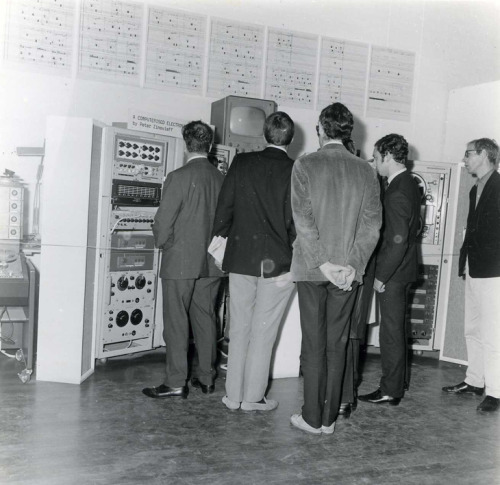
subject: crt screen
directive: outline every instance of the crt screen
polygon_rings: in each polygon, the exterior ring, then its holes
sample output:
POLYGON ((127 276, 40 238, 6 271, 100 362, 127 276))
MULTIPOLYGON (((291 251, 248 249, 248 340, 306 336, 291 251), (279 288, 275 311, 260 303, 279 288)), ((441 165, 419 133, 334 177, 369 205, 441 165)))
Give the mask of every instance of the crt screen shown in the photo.
POLYGON ((259 137, 263 135, 263 128, 266 116, 264 111, 260 108, 244 106, 231 108, 229 128, 231 134, 253 137, 259 137))

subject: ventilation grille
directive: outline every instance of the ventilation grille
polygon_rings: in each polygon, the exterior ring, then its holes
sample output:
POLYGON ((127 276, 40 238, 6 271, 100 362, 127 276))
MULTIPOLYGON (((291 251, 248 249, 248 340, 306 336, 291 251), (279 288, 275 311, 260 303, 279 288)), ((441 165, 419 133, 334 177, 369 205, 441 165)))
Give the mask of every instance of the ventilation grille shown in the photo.
POLYGON ((135 186, 129 185, 118 185, 116 195, 120 197, 132 198, 149 199, 153 199, 157 197, 157 188, 153 187, 135 186))

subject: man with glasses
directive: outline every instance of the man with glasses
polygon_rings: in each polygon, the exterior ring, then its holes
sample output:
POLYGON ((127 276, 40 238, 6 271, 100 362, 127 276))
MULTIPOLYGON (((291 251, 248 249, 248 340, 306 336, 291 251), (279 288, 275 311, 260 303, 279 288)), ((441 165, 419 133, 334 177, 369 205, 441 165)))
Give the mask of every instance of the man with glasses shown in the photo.
POLYGON ((381 222, 380 188, 374 171, 368 164, 349 152, 341 142, 350 138, 353 126, 352 113, 342 103, 335 103, 322 110, 317 129, 320 147, 319 151, 301 157, 295 162, 292 172, 292 207, 297 236, 294 243, 291 272, 297 284, 302 335, 301 368, 304 379, 304 403, 301 414, 292 414, 291 423, 297 428, 316 435, 333 433, 340 406, 350 319, 358 285, 362 282, 366 265, 378 241, 381 222))
POLYGON ((463 160, 467 171, 478 180, 469 193, 469 209, 466 232, 459 260, 459 276, 466 278, 465 301, 465 325, 464 329, 468 358, 468 366, 464 381, 456 385, 443 387, 443 391, 454 394, 475 394, 481 396, 486 390, 486 396, 476 409, 482 412, 492 412, 498 409, 500 401, 500 175, 497 171, 499 148, 495 141, 487 138, 481 138, 469 142, 463 160))

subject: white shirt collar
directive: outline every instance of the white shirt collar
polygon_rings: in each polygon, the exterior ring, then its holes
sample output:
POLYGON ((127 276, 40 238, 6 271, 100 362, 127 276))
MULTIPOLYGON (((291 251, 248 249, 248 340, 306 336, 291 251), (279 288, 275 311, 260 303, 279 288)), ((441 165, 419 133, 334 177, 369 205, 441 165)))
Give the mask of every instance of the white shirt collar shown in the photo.
POLYGON ((207 158, 207 156, 205 155, 196 154, 196 155, 189 156, 186 161, 186 163, 187 163, 192 160, 198 158, 207 158))
POLYGON ((323 147, 330 144, 339 144, 343 146, 343 145, 342 141, 338 140, 329 140, 329 141, 323 144, 323 147))
POLYGON ((396 176, 406 171, 406 168, 402 168, 402 169, 394 173, 387 179, 388 185, 389 185, 396 176))
POLYGON ((280 146, 272 144, 268 144, 267 147, 268 148, 274 148, 279 149, 285 152, 286 154, 287 152, 287 151, 286 147, 282 146, 280 146))

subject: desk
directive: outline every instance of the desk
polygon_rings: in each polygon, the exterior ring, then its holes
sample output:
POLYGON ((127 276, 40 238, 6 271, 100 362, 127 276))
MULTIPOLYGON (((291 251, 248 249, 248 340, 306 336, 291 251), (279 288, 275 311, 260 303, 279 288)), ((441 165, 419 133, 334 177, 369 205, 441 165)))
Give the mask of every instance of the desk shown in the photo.
MULTIPOLYGON (((0 296, 0 334, 2 338, 0 342, 0 348, 3 355, 17 360, 24 363, 25 367, 18 375, 23 383, 30 381, 33 370, 34 353, 35 315, 36 272, 32 263, 21 254, 20 256, 23 261, 23 268, 26 268, 28 283, 28 292, 17 297, 8 297, 0 296)), ((9 284, 3 281, 2 285, 9 284)))

